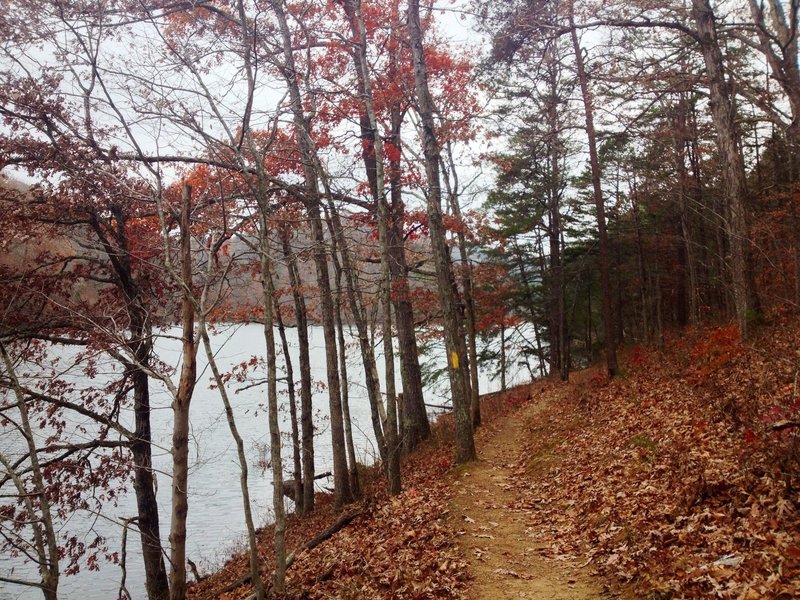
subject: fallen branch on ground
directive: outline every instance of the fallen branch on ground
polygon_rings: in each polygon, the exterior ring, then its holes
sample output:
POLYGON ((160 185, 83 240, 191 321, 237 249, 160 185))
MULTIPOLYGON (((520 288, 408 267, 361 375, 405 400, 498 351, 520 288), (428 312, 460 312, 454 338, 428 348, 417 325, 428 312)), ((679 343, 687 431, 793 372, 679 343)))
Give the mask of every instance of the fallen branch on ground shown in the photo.
MULTIPOLYGON (((286 564, 287 569, 294 563, 298 554, 304 551, 311 550, 330 538, 347 525, 364 511, 355 511, 341 515, 333 524, 316 536, 302 544, 287 557, 286 564)), ((236 580, 206 596, 203 600, 212 600, 225 593, 230 592, 244 585, 248 584, 251 580, 251 575, 249 574, 236 580)), ((253 600, 256 595, 250 595, 247 600, 253 600)))

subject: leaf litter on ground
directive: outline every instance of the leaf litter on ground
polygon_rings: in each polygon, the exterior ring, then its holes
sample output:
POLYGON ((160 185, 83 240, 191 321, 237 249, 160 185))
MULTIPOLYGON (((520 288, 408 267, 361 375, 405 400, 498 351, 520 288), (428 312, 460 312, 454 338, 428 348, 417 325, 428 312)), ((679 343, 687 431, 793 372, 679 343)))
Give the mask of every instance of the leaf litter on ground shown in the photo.
MULTIPOLYGON (((727 328, 699 330, 664 340, 664 351, 633 349, 624 355, 622 375, 609 382, 590 371, 575 373, 568 385, 547 381, 483 398, 486 430, 500 426, 498 417, 528 401, 544 403, 515 462, 510 465, 515 475, 506 484, 517 496, 511 508, 524 516, 538 555, 553 561, 576 560, 599 576, 630 584, 638 595, 656 598, 800 598, 800 433, 782 424, 799 420, 798 383, 800 368, 800 318, 779 314, 746 346, 727 328)), ((443 418, 434 437, 404 463, 404 493, 392 499, 386 496, 379 470, 373 469, 356 519, 324 544, 299 556, 287 575, 288 598, 464 598, 471 584, 468 563, 455 542, 462 515, 447 519, 454 479, 451 458, 452 419, 443 418)), ((290 552, 338 519, 329 496, 322 494, 315 514, 290 520, 287 543, 290 552)), ((191 588, 190 598, 201 599, 248 573, 246 557, 234 556, 219 572, 191 588)), ((272 529, 264 528, 259 538, 265 580, 272 561, 272 529)), ((245 598, 253 592, 248 584, 214 598, 245 598)), ((511 569, 493 576, 516 578, 511 569)))

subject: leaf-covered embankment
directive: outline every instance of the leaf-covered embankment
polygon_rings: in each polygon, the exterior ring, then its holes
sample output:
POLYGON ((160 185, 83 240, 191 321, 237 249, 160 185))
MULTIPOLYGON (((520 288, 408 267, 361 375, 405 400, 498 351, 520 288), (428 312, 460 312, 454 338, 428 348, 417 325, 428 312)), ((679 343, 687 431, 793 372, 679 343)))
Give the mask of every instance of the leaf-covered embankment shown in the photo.
POLYGON ((800 435, 791 422, 797 420, 800 323, 796 317, 778 316, 744 347, 730 328, 698 331, 681 339, 665 340, 665 351, 649 353, 635 348, 627 357, 623 376, 609 383, 591 374, 575 374, 571 385, 539 383, 539 399, 548 404, 537 420, 516 471, 517 508, 527 510, 536 533, 551 541, 548 552, 554 557, 575 556, 589 561, 595 572, 635 583, 637 593, 651 597, 794 598, 800 594, 800 532, 799 505, 800 435))
MULTIPOLYGON (((479 597, 489 577, 498 589, 535 590, 544 572, 568 594, 584 587, 616 595, 612 581, 630 584, 637 598, 794 598, 800 593, 800 528, 798 489, 800 450, 797 422, 800 318, 779 315, 744 347, 727 328, 704 330, 666 341, 663 351, 633 349, 623 355, 621 376, 609 383, 593 371, 574 372, 571 383, 544 381, 483 399, 484 424, 478 436, 481 459, 476 465, 452 469, 451 425, 446 418, 436 426, 436 437, 404 462, 404 493, 393 499, 387 498, 380 476, 369 485, 363 502, 347 510, 361 512, 350 524, 312 551, 300 553, 289 572, 288 585, 293 598, 444 598, 479 597), (509 564, 485 568, 485 558, 473 552, 493 542, 506 547, 514 535, 532 569, 526 570, 499 551, 497 555, 509 564), (479 468, 501 487, 495 499, 474 488, 479 468), (479 513, 464 515, 456 495, 471 499, 479 513), (595 583, 585 578, 587 571, 601 576, 595 583)), ((244 598, 251 593, 247 584, 224 594, 209 595, 248 573, 245 558, 236 556, 220 572, 192 589, 192 598, 244 598)), ((318 513, 289 522, 289 551, 326 529, 338 516, 322 495, 318 513)), ((261 556, 266 569, 271 563, 271 531, 261 531, 261 556)))
MULTIPOLYGON (((360 512, 358 516, 339 532, 312 550, 299 553, 286 578, 290 597, 317 598, 461 598, 468 584, 469 571, 457 545, 448 520, 452 489, 451 480, 453 427, 452 418, 446 415, 435 424, 433 437, 403 461, 403 493, 391 500, 386 494, 384 481, 377 468, 365 472, 364 500, 346 508, 346 512, 360 512)), ((199 600, 210 598, 232 599, 247 598, 253 591, 248 582, 229 590, 225 589, 248 575, 247 556, 233 556, 219 571, 190 588, 190 599, 199 600)), ((339 516, 333 509, 331 495, 318 494, 317 510, 309 517, 290 517, 286 547, 291 552, 329 527, 339 516)), ((496 396, 484 402, 484 420, 489 423, 512 408, 514 394, 496 396)), ((268 566, 273 564, 271 526, 259 531, 259 549, 266 580, 268 566)))

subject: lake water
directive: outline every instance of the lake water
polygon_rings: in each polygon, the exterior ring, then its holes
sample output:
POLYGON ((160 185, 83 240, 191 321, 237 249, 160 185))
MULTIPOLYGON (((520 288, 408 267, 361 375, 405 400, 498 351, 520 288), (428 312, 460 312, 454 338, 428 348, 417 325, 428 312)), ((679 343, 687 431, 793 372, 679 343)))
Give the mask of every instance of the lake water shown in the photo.
MULTIPOLYGON (((231 554, 245 546, 243 514, 235 444, 230 434, 219 392, 210 388, 211 378, 202 348, 198 354, 199 376, 191 407, 189 502, 187 555, 203 571, 220 566, 231 554)), ((257 526, 271 520, 271 474, 258 466, 262 458, 269 455, 265 386, 244 388, 247 384, 231 383, 228 388, 250 464, 249 488, 257 526)), ((162 535, 165 539, 169 532, 171 460, 168 451, 171 442, 172 412, 167 391, 153 385, 153 415, 154 464, 157 474, 162 535)), ((357 343, 352 337, 348 343, 350 408, 355 446, 360 462, 371 463, 377 454, 373 439, 369 407, 357 343)), ((75 513, 59 526, 61 532, 93 539, 88 532, 91 527, 107 538, 110 551, 120 550, 121 520, 136 514, 132 488, 116 506, 105 506, 100 514, 75 513)), ((251 324, 220 329, 211 336, 220 367, 224 370, 263 354, 264 337, 261 325, 251 324)), ((59 597, 104 600, 116 598, 119 588, 120 568, 105 562, 97 572, 84 569, 77 575, 60 578, 59 597)), ((328 401, 325 387, 315 385, 314 404, 316 421, 315 456, 317 474, 331 469, 331 442, 327 419, 328 401)), ((145 598, 143 572, 138 534, 128 536, 127 587, 135 600, 145 598)), ((310 329, 312 377, 316 383, 326 381, 323 332, 319 326, 310 329)), ((156 349, 158 355, 166 364, 177 365, 180 354, 180 343, 174 330, 159 338, 156 349)), ((33 566, 7 556, 0 556, 0 575, 37 579, 33 566)), ((41 598, 39 590, 0 583, 0 600, 41 598)), ((446 384, 426 391, 426 402, 440 404, 445 402, 446 384)), ((0 425, 0 448, 6 451, 15 443, 11 429, 0 425)), ((296 378, 298 371, 296 329, 287 329, 296 378)), ((492 382, 482 373, 481 393, 499 388, 499 381, 492 382)), ((64 366, 74 363, 74 351, 61 351, 60 362, 64 366)), ((290 432, 288 411, 284 405, 282 432, 290 432)), ((291 457, 290 444, 284 440, 284 457, 291 457)), ((283 384, 281 401, 288 405, 283 384)), ((519 377, 527 378, 527 371, 518 369, 519 377)), ((130 412, 121 419, 132 423, 130 412)), ((289 473, 290 463, 284 462, 284 471, 289 473)), ((383 378, 382 360, 378 369, 383 378)), ((509 373, 509 386, 514 381, 509 373)))

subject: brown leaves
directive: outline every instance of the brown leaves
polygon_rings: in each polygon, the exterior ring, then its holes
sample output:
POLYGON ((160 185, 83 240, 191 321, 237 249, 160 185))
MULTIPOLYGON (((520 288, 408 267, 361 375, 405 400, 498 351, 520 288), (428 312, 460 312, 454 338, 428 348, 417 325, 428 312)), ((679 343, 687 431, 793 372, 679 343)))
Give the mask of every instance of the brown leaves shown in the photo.
POLYGON ((517 468, 518 507, 527 509, 536 531, 553 539, 546 553, 584 555, 599 573, 637 583, 641 593, 656 591, 680 597, 725 598, 794 597, 798 594, 800 526, 797 494, 798 464, 786 461, 787 441, 763 433, 769 429, 757 415, 772 415, 768 407, 790 386, 798 364, 792 360, 800 326, 795 319, 763 333, 763 345, 745 349, 725 327, 676 344, 674 354, 647 361, 636 360, 625 380, 614 380, 605 385, 583 385, 577 394, 549 394, 556 400, 533 430, 530 444, 523 452, 529 459, 517 468), (690 355, 699 362, 685 366, 684 360, 690 355), (773 360, 764 359, 766 348, 773 360))
MULTIPOLYGON (((288 571, 287 582, 290 597, 313 598, 400 598, 425 599, 462 597, 467 577, 465 560, 460 556, 445 522, 448 512, 450 490, 446 482, 450 448, 446 446, 434 447, 429 444, 407 460, 404 469, 406 491, 397 497, 387 499, 379 469, 372 470, 375 480, 369 483, 365 494, 372 499, 362 502, 363 514, 314 550, 301 553, 288 571)), ((291 520, 289 528, 289 550, 319 533, 337 518, 327 496, 318 497, 318 510, 308 517, 291 520)), ((223 579, 234 580, 248 573, 244 557, 235 557, 223 572, 193 588, 191 597, 200 598, 225 584, 223 579)), ((271 532, 263 531, 259 537, 265 570, 271 566, 271 532)), ((237 590, 231 598, 247 597, 249 585, 237 590)))

